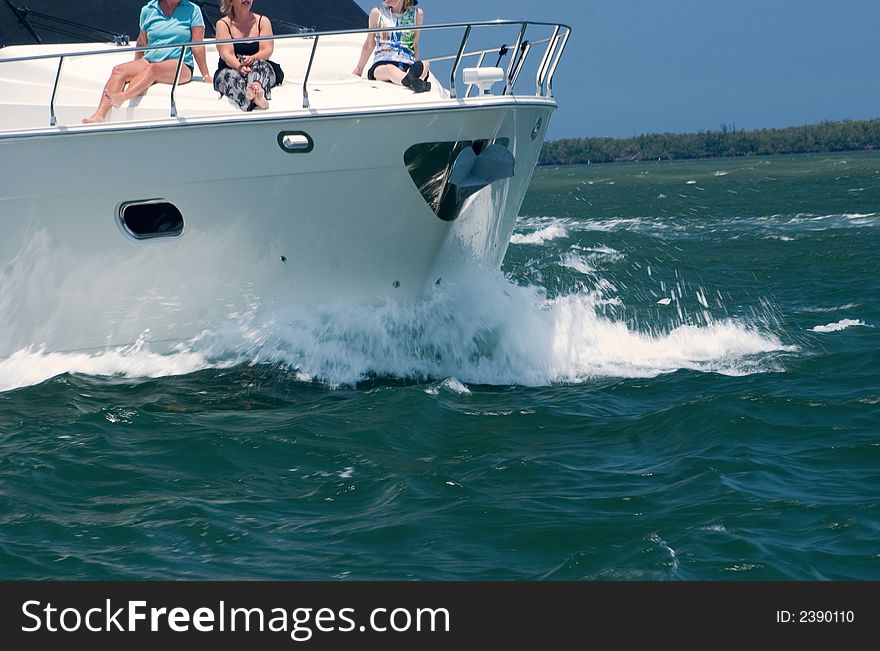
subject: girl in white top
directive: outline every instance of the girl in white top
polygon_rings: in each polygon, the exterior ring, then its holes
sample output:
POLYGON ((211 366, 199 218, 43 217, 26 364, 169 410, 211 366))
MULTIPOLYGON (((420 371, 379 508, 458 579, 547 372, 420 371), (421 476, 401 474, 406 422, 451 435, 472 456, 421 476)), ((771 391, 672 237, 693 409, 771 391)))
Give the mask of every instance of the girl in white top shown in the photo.
POLYGON ((418 60, 419 30, 406 28, 424 24, 424 11, 415 7, 419 0, 384 0, 382 5, 372 9, 369 18, 369 28, 388 28, 388 31, 370 33, 365 40, 359 61, 353 72, 357 76, 363 76, 365 64, 373 53, 373 64, 367 74, 369 79, 389 82, 411 88, 416 92, 426 92, 431 86, 427 80, 429 73, 429 63, 418 60))

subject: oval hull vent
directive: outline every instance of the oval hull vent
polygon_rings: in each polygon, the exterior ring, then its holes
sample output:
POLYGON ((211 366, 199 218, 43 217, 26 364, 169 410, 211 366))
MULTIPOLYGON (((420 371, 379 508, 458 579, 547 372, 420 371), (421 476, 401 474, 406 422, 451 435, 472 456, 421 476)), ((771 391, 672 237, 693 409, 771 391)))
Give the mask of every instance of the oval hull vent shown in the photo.
POLYGON ((184 225, 183 216, 177 207, 162 199, 126 203, 119 207, 119 221, 126 233, 137 239, 148 239, 179 236, 183 231, 184 225))

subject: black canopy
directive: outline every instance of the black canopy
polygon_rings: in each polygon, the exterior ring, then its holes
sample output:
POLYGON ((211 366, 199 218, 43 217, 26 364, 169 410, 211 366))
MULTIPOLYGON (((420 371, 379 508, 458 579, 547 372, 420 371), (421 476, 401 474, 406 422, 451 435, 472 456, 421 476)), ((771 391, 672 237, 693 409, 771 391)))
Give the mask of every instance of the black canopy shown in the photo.
MULTIPOLYGON (((139 33, 138 20, 141 8, 148 0, 0 0, 0 46, 20 44, 48 43, 107 42, 126 35, 133 42, 139 33)), ((326 31, 367 27, 368 17, 353 0, 256 0, 254 9, 271 18, 274 32, 280 34, 307 31, 326 31)), ((206 21, 206 36, 214 37, 214 24, 220 17, 219 0, 190 0, 201 7, 206 21)))

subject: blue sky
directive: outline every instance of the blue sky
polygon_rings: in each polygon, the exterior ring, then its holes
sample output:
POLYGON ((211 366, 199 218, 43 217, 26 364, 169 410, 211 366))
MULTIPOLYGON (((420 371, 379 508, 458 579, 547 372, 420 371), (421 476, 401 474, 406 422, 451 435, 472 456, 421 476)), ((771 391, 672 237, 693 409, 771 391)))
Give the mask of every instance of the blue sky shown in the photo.
MULTIPOLYGON (((553 84, 560 107, 551 125, 547 138, 602 136, 622 137, 663 131, 678 132, 717 129, 723 123, 746 129, 793 126, 826 120, 880 118, 880 0, 605 0, 601 2, 590 0, 420 0, 428 22, 440 23, 501 18, 566 22, 573 28, 572 38, 553 84)), ((356 0, 367 11, 379 1, 356 0)))

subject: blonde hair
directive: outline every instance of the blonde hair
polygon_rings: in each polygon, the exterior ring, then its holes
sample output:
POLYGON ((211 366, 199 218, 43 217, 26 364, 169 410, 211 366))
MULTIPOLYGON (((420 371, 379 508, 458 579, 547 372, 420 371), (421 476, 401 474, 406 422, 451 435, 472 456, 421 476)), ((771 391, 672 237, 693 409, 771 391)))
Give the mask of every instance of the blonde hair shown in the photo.
POLYGON ((220 0, 220 10, 223 15, 226 16, 232 17, 233 9, 233 0, 220 0))
POLYGON ((413 0, 404 0, 403 6, 402 8, 404 13, 410 10, 413 6, 413 0))

